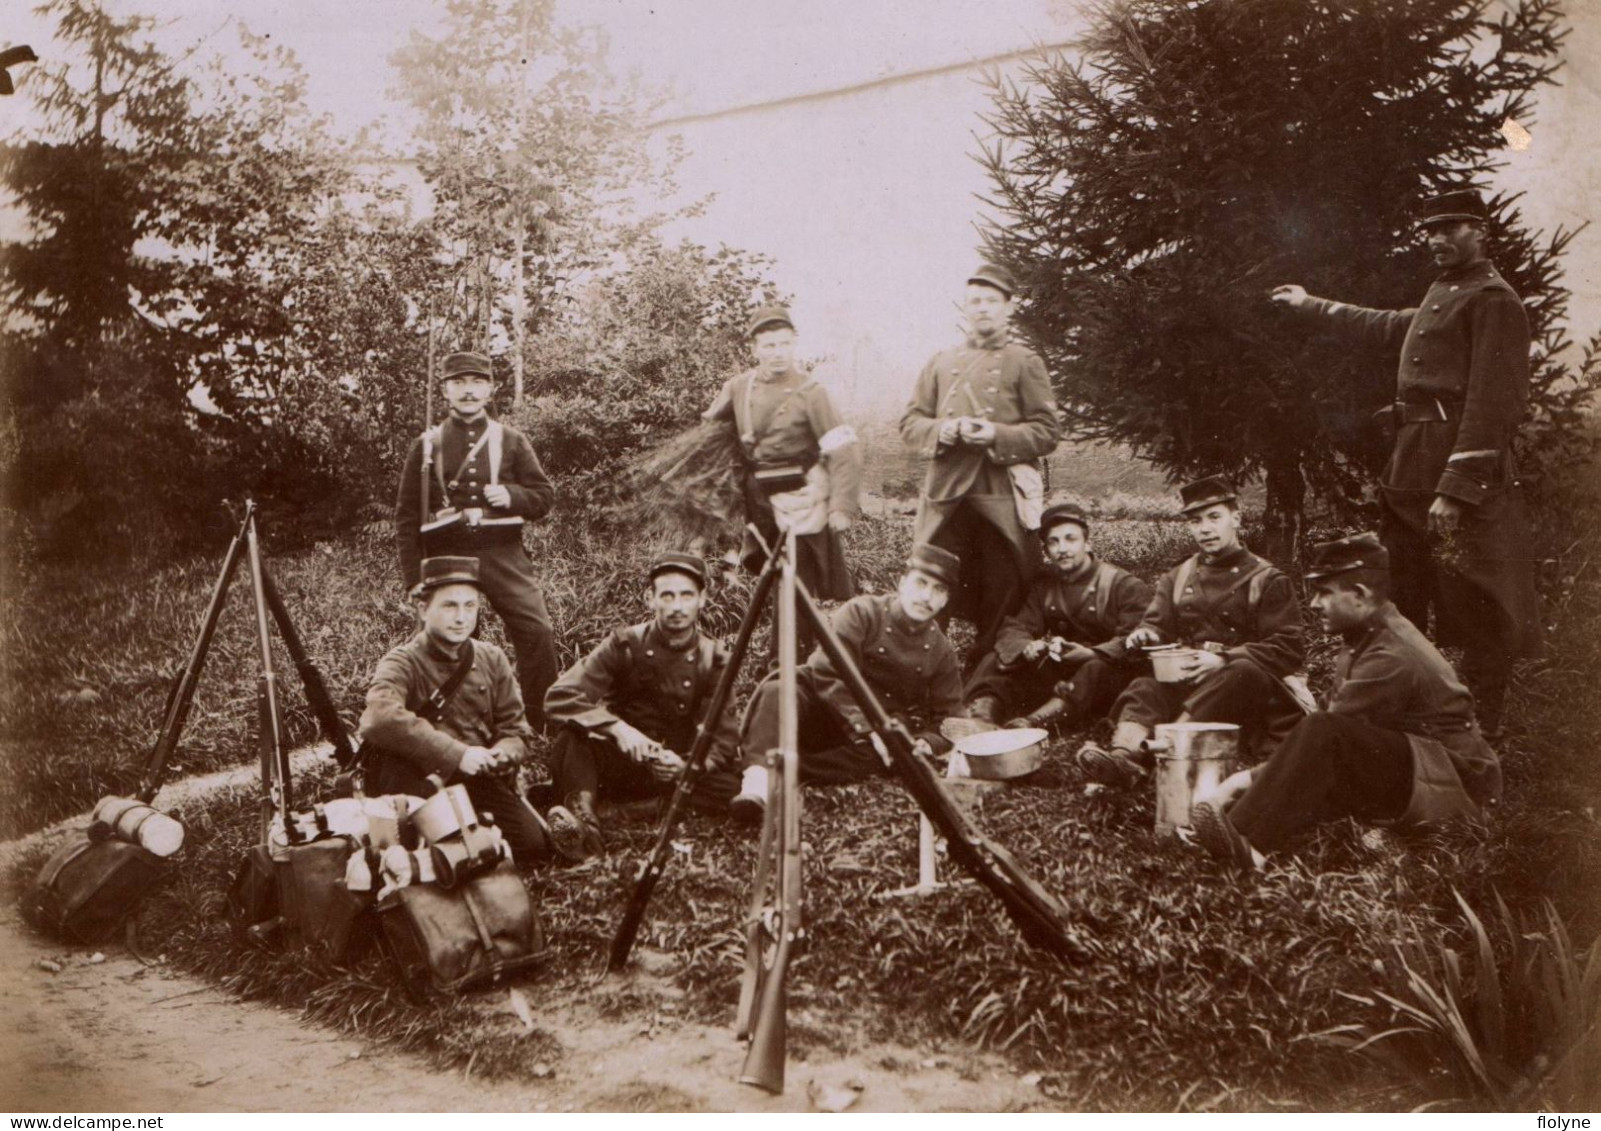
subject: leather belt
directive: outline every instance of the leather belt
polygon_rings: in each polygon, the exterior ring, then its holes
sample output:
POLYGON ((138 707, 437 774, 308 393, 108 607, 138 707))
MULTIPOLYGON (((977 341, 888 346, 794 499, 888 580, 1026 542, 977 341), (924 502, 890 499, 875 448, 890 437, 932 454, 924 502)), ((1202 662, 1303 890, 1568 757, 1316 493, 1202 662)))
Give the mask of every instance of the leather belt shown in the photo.
POLYGON ((1425 402, 1414 402, 1396 401, 1391 405, 1396 423, 1444 422, 1455 418, 1460 415, 1460 406, 1453 404, 1448 405, 1438 399, 1425 402))

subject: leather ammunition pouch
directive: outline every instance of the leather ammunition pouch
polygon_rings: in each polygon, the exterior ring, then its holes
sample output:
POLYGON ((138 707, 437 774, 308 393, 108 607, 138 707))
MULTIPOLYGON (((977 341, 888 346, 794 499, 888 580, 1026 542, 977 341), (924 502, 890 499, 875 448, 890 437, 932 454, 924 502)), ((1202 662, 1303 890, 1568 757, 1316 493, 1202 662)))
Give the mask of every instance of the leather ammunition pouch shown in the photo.
POLYGON ((42 868, 22 903, 23 916, 38 928, 88 944, 97 944, 113 938, 137 903, 167 877, 167 862, 138 845, 119 839, 81 839, 72 841, 53 855, 42 868))
POLYGON ((545 956, 544 933, 527 891, 513 865, 505 862, 448 890, 436 884, 414 884, 391 892, 377 906, 382 945, 394 960, 411 996, 425 1000, 431 992, 453 993, 476 985, 496 983, 534 965, 545 956))
POLYGON ((228 899, 229 918, 238 936, 257 945, 277 941, 286 946, 305 949, 314 957, 334 964, 347 964, 361 955, 372 935, 362 929, 362 913, 372 906, 372 893, 348 891, 344 883, 351 854, 364 850, 349 837, 333 837, 308 844, 270 848, 260 845, 250 848, 230 888, 228 899))

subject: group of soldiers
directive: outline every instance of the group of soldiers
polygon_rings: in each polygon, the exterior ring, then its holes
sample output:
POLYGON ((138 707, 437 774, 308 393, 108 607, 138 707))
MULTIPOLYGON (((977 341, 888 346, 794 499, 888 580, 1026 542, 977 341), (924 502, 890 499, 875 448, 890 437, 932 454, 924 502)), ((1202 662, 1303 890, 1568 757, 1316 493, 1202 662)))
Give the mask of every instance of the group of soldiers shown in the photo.
MULTIPOLYGON (((1380 312, 1315 298, 1293 284, 1275 289, 1270 300, 1401 347, 1393 454, 1380 486, 1382 529, 1314 546, 1306 574, 1312 610, 1344 642, 1328 707, 1319 710, 1302 677, 1307 641, 1292 579, 1242 545, 1238 492, 1222 475, 1185 484, 1179 505, 1197 550, 1151 585, 1094 552, 1091 515, 1078 502, 1045 503, 1041 463, 1059 444, 1063 427, 1043 360, 1009 333, 1016 287, 1005 268, 985 264, 965 280, 966 343, 937 354, 922 371, 900 426, 905 445, 927 463, 909 556, 894 593, 858 596, 840 538, 859 514, 860 443, 821 385, 796 362, 796 327, 783 307, 762 307, 747 327, 756 366, 728 380, 704 415, 737 431, 746 515, 765 541, 748 536, 742 561, 754 569, 782 531, 794 531, 799 576, 815 597, 837 601, 831 627, 888 711, 911 723, 923 757, 944 753, 962 726, 1111 725, 1109 741, 1082 745, 1075 760, 1084 777, 1116 790, 1137 787, 1153 773, 1148 741, 1157 725, 1177 721, 1234 723, 1257 760, 1192 809, 1197 838, 1217 858, 1247 870, 1315 824, 1345 816, 1407 824, 1486 812, 1500 794, 1500 770, 1480 722, 1497 728, 1512 662, 1537 644, 1539 624, 1511 442, 1528 390, 1529 329, 1521 303, 1485 256, 1487 211, 1477 192, 1457 191, 1426 200, 1417 228, 1441 272, 1418 309, 1380 312), (1178 680, 1154 679, 1146 652, 1187 645, 1178 680), (966 674, 943 628, 954 614, 975 627, 966 674), (1463 681, 1424 632, 1432 609, 1434 640, 1464 646, 1463 681)), ((711 730, 711 751, 695 804, 759 820, 768 799, 766 756, 778 742, 778 682, 762 681, 742 715, 705 716, 728 651, 699 628, 708 570, 699 553, 663 553, 643 579, 650 620, 617 628, 569 670, 558 674, 551 622, 521 530, 550 511, 555 494, 527 438, 487 416, 494 383, 490 359, 468 351, 446 357, 440 378, 450 417, 414 442, 401 478, 396 520, 402 570, 422 628, 377 665, 360 730, 378 754, 377 788, 415 794, 428 773, 463 782, 477 807, 494 814, 519 862, 582 861, 602 851, 601 803, 660 794, 673 786, 699 727, 711 730), (494 770, 518 762, 537 727, 553 731, 551 802, 543 814, 494 770), (501 615, 517 661, 472 636, 483 601, 501 615)), ((801 780, 822 785, 888 773, 884 750, 823 648, 813 648, 797 673, 801 780)))

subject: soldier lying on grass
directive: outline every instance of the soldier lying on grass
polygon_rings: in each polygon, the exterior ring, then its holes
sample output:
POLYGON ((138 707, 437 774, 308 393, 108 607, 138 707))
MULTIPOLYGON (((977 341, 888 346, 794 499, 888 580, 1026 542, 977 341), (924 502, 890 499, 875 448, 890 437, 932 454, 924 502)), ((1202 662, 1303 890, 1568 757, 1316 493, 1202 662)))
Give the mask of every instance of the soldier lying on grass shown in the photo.
POLYGON ((1241 545, 1237 492, 1225 478, 1209 476, 1181 488, 1182 510, 1200 551, 1161 578, 1142 622, 1125 640, 1130 649, 1175 643, 1196 649, 1186 661, 1184 679, 1167 683, 1145 675, 1130 683, 1113 706, 1114 729, 1109 750, 1089 742, 1080 750, 1077 760, 1088 778, 1108 785, 1129 786, 1149 776, 1154 759, 1143 746, 1157 725, 1177 721, 1232 723, 1241 726, 1243 742, 1284 732, 1303 711, 1283 682, 1304 664, 1305 646, 1301 617, 1289 577, 1241 545))
MULTIPOLYGON (((914 546, 895 594, 857 596, 836 609, 831 618, 832 629, 888 713, 917 718, 930 727, 917 738, 916 749, 925 756, 948 749, 950 743, 935 730, 941 720, 961 712, 961 678, 954 651, 935 620, 947 602, 961 566, 955 554, 922 543, 914 546)), ((799 668, 797 682, 799 718, 799 769, 802 782, 833 784, 853 782, 887 772, 886 756, 879 752, 866 717, 820 646, 799 668)), ((749 710, 742 745, 745 766, 738 795, 730 802, 735 816, 743 821, 758 822, 765 808, 769 784, 765 758, 778 744, 780 694, 776 677, 758 687, 749 710)))
MULTIPOLYGON (((698 629, 706 579, 704 561, 695 555, 675 552, 663 554, 649 569, 647 599, 654 615, 650 621, 618 629, 559 677, 546 696, 546 719, 563 726, 553 753, 554 796, 585 825, 585 850, 593 854, 602 848, 595 802, 604 795, 618 800, 670 792, 727 661, 727 649, 698 629)), ((738 731, 734 716, 727 711, 722 718, 705 721, 715 731, 707 766, 731 768, 706 774, 697 784, 696 795, 722 809, 733 793, 738 731)))
POLYGON ((1275 850, 1317 824, 1346 817, 1416 826, 1460 815, 1478 818, 1500 797, 1501 769, 1476 722, 1472 697, 1448 662, 1390 600, 1389 556, 1376 535, 1368 533, 1316 546, 1307 578, 1314 586, 1311 603, 1327 630, 1344 638, 1330 706, 1301 720, 1265 763, 1224 780, 1217 794, 1194 805, 1191 818, 1202 844, 1216 857, 1246 870, 1259 866, 1264 852, 1275 850))
POLYGON ((1123 569, 1097 558, 1090 541, 1088 517, 1076 503, 1058 503, 1044 510, 1038 532, 1049 567, 1031 582, 1022 606, 1002 624, 994 650, 984 658, 966 686, 969 717, 998 723, 1005 712, 1018 715, 1007 726, 1038 726, 1057 717, 1067 726, 1101 717, 1138 671, 1128 655, 1125 639, 1139 624, 1152 596, 1151 586, 1123 569))

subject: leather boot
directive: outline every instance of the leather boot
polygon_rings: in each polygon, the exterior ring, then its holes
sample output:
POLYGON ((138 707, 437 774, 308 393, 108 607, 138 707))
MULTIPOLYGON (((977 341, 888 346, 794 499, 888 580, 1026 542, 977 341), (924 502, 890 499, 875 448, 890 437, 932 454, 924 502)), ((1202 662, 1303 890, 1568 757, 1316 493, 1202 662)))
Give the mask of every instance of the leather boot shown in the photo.
POLYGON ((601 855, 604 851, 604 846, 599 819, 595 809, 595 800, 593 792, 588 790, 580 790, 568 795, 565 806, 577 817, 583 828, 583 846, 587 855, 601 855))

